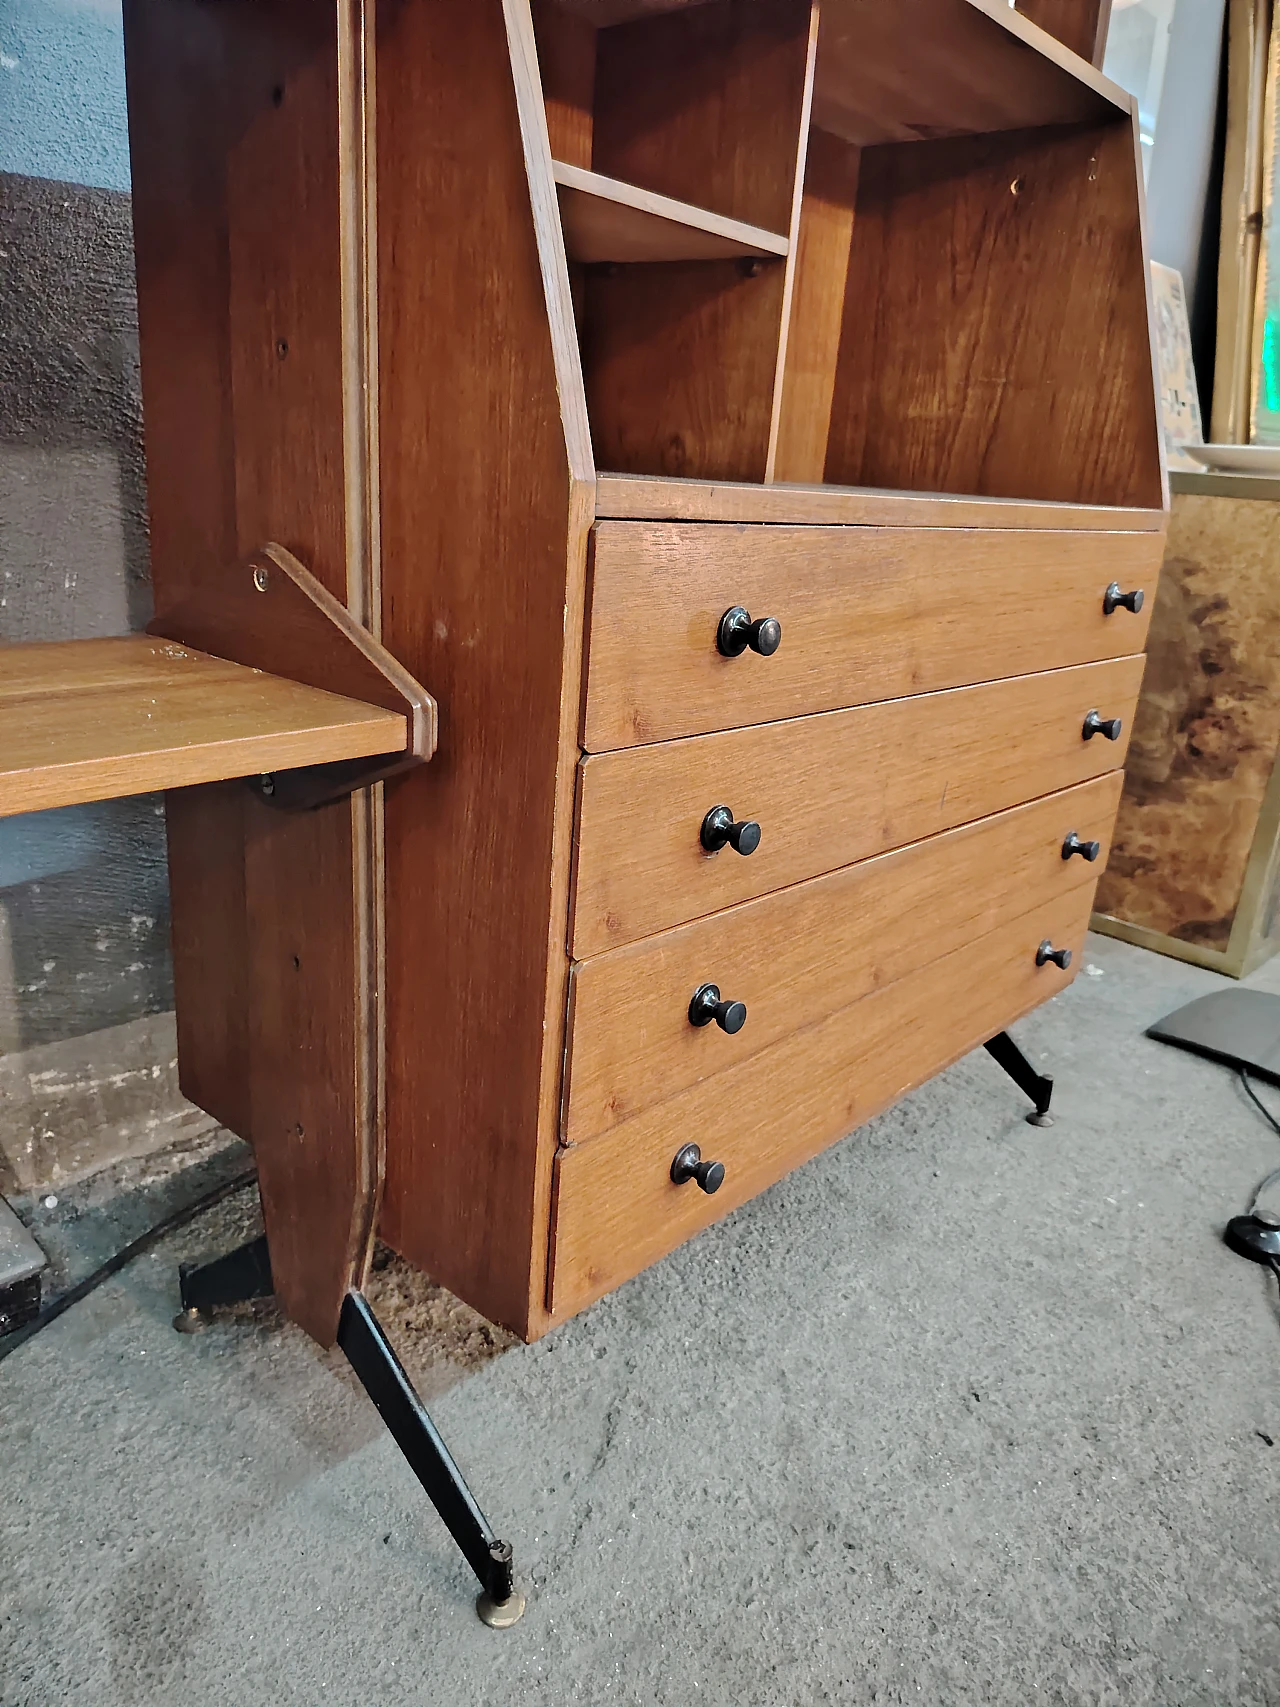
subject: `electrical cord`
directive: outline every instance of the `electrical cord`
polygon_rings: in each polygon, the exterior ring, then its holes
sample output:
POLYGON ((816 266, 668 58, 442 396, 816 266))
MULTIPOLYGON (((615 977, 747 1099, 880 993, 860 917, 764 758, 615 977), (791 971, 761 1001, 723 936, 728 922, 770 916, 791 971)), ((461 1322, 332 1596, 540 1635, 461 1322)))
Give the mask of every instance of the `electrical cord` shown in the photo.
MULTIPOLYGON (((1246 1094, 1276 1134, 1280 1138, 1280 1120, 1261 1100, 1254 1088, 1246 1068, 1240 1067, 1239 1078, 1246 1094)), ((1280 1181, 1280 1167, 1269 1172, 1256 1186, 1247 1205, 1246 1213, 1251 1214, 1255 1211, 1257 1203, 1262 1194, 1274 1184, 1280 1181)))
POLYGON ((140 1235, 108 1259, 84 1279, 44 1307, 30 1320, 0 1337, 0 1362, 110 1278, 169 1234, 187 1225, 231 1195, 255 1183, 257 1176, 256 1168, 250 1168, 209 1191, 192 1203, 175 1211, 140 1235))

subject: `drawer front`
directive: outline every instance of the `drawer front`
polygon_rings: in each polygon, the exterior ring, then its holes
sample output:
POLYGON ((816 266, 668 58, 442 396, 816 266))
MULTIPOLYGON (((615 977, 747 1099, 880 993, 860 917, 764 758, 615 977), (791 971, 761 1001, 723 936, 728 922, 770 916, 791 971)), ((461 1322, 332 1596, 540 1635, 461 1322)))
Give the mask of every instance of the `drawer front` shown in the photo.
POLYGON ((770 721, 1140 652, 1145 642, 1163 544, 1159 534, 799 527, 602 522, 594 530, 589 659, 583 747, 592 752, 770 721), (727 658, 716 647, 721 617, 734 606, 781 623, 781 643, 769 657, 749 649, 727 658), (1103 609, 1110 582, 1145 591, 1143 610, 1103 609))
MULTIPOLYGON (((578 1311, 719 1218, 1064 987, 1078 965, 1089 913, 1090 887, 1086 885, 1017 919, 649 1110, 581 1146, 561 1150, 556 1162, 549 1308, 559 1317, 578 1311), (669 1171, 676 1151, 691 1140, 726 1169, 724 1185, 709 1197, 693 1183, 674 1186, 669 1171), (1035 964, 1035 948, 1047 936, 1077 956, 1070 972, 1035 964)), ((993 1125, 1007 1119, 1018 1095, 993 1067, 990 1100, 993 1125)))
POLYGON ((1036 905, 1094 886, 1105 862, 1122 782, 1117 772, 575 965, 572 979, 569 1059, 563 1130, 565 1142, 579 1143, 772 1045, 777 1041, 979 937, 1036 905), (745 1005, 746 1019, 735 1032, 736 1012, 695 1026, 689 1013, 695 992, 714 984, 722 1001, 745 1005), (1065 839, 1074 831, 1081 842, 1101 844, 1092 863, 1079 853, 1063 859, 1065 839))
POLYGON ((682 741, 587 757, 580 767, 572 954, 579 960, 1121 767, 1145 660, 1135 657, 682 741), (708 854, 699 839, 706 814, 719 805, 760 826, 760 844, 749 857, 725 847, 708 854), (1083 739, 1084 718, 1092 710, 1124 720, 1120 740, 1083 739))

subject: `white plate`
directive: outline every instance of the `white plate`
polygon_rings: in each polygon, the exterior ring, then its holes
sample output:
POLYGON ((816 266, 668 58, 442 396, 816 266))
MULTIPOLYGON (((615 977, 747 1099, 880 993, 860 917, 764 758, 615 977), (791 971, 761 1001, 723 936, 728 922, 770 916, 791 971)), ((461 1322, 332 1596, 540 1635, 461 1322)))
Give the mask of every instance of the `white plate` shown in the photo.
POLYGON ((1280 446, 1262 445, 1224 445, 1181 446, 1187 455, 1202 463, 1207 468, 1222 472, 1245 473, 1259 475, 1280 475, 1280 446))

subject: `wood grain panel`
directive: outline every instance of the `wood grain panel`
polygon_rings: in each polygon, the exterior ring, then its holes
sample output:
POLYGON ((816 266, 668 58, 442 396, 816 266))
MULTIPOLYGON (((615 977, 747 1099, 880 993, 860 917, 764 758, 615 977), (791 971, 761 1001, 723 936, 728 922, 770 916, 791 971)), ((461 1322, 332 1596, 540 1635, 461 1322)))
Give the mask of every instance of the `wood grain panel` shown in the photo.
POLYGON ((1157 508, 1164 504, 1133 126, 1128 118, 1101 128, 1035 130, 948 142, 867 148, 863 154, 826 470, 831 482, 1157 508))
POLYGON ((769 470, 771 480, 820 483, 823 478, 856 202, 859 150, 840 139, 815 128, 809 139, 799 224, 794 284, 769 470))
MULTIPOLYGON (((1035 948, 1045 936, 1079 956, 1088 920, 1088 885, 1033 910, 837 1013, 580 1146, 563 1150, 557 1159, 551 1307, 558 1318, 580 1310, 877 1113, 1064 987, 1072 974, 1035 964, 1035 948), (724 1162, 726 1181, 715 1196, 669 1181, 670 1162, 681 1143, 699 1141, 707 1158, 724 1162), (726 1107, 741 1111, 741 1118, 725 1120, 726 1107)), ((996 1075, 990 1092, 993 1124, 1006 1120, 1018 1094, 996 1075)))
POLYGON ((1144 659, 1135 657, 587 758, 581 766, 573 954, 580 959, 1104 773, 1122 764, 1144 659), (729 848, 708 855, 698 839, 703 816, 718 803, 761 825, 758 851, 745 858, 729 848), (1125 720, 1121 740, 1082 739, 1083 718, 1091 708, 1125 720))
MULTIPOLYGON (((211 8, 190 0, 128 0, 125 33, 153 579, 158 620, 179 607, 218 606, 221 591, 261 542, 278 540, 344 605, 362 597, 370 569, 358 553, 367 537, 360 484, 347 479, 364 427, 350 412, 362 395, 349 282, 363 270, 341 183, 364 170, 353 117, 361 102, 342 81, 356 76, 350 8, 317 9, 306 0, 230 0, 211 8)), ((332 1341, 342 1296, 366 1264, 379 1168, 375 1062, 362 1043, 376 928, 376 896, 364 881, 367 808, 356 800, 289 820, 274 814, 264 839, 239 791, 217 788, 169 795, 170 866, 182 1088, 254 1143, 278 1290, 286 1311, 320 1341, 332 1341), (294 968, 284 940, 307 936, 306 1028, 298 1004, 278 1000, 294 968), (312 1114, 315 1040, 324 1041, 329 1099, 312 1114), (288 911, 268 927, 260 922, 285 897, 288 911), (297 1157, 297 1124, 305 1128, 306 1167, 297 1157), (228 872, 210 882, 210 849, 228 872)))
POLYGON ((597 25, 589 18, 578 16, 553 0, 532 0, 532 21, 536 39, 536 52, 552 158, 586 169, 591 169, 597 25))
POLYGON ((1227 950, 1280 744, 1280 585, 1274 569, 1280 557, 1280 505, 1250 499, 1176 494, 1163 583, 1150 635, 1148 669, 1137 713, 1113 860, 1098 893, 1100 912, 1205 949, 1227 950))
POLYGON ((1098 68, 1103 62, 1113 0, 1017 0, 1018 11, 1069 49, 1098 68))
POLYGON ((810 0, 713 0, 709 4, 602 30, 597 46, 593 167, 605 174, 779 233, 788 230, 794 186, 811 13, 810 0))
POLYGON ((601 472, 597 477, 596 510, 597 517, 813 525, 852 525, 970 527, 991 530, 1008 528, 1162 532, 1168 517, 1160 510, 999 499, 976 499, 953 495, 800 484, 771 485, 703 481, 601 472))
POLYGON ((1007 919, 1083 885, 1092 890, 1105 859, 1121 785, 1119 772, 1087 783, 584 962, 574 968, 564 1141, 583 1141, 767 1048, 774 1042, 1001 925, 1007 919), (695 1028, 687 1017, 693 992, 710 981, 725 999, 746 1003, 747 1022, 732 1036, 713 1024, 695 1028), (1070 831, 1104 846, 1099 863, 1062 858, 1063 839, 1070 831))
POLYGON ((563 949, 586 515, 573 476, 589 475, 584 422, 561 418, 575 403, 567 280, 534 222, 556 220, 549 144, 533 70, 527 8, 483 0, 464 6, 391 2, 378 7, 377 72, 381 492, 385 644, 416 674, 430 675, 442 707, 440 746, 431 766, 386 786, 388 1158, 381 1236, 489 1316, 525 1333, 538 1332, 567 967, 563 949), (509 69, 508 22, 517 77, 509 69))
POLYGON ((765 474, 784 282, 780 259, 641 265, 587 270, 584 287, 583 360, 596 464, 624 471, 690 478, 759 481, 765 474))
POLYGON ((1124 655, 1142 649, 1161 561, 1159 535, 740 527, 601 522, 594 534, 589 674, 582 745, 593 752, 1124 655), (781 622, 782 642, 773 656, 722 657, 715 646, 720 617, 734 605, 781 622), (1136 616, 1123 608, 1104 615, 1103 596, 1111 580, 1147 591, 1143 611, 1136 616))
POLYGON ((114 642, 85 641, 0 649, 0 816, 384 753, 404 752, 406 719, 386 711, 142 636, 127 642, 135 654, 135 677, 129 684, 82 687, 77 664, 81 652, 114 642), (31 658, 18 659, 16 653, 39 654, 44 680, 20 693, 6 691, 10 665, 30 683, 31 658))

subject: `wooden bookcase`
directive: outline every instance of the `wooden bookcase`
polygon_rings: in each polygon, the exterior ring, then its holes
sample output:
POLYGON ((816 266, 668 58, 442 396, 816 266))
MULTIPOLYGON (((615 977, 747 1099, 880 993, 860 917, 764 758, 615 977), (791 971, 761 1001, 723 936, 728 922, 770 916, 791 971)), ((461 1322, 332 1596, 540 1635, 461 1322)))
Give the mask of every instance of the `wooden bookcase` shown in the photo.
MULTIPOLYGON (((91 746, 102 788, 167 785, 181 1076, 186 1094, 255 1144, 276 1289, 288 1314, 328 1344, 379 1235, 484 1312, 531 1339, 620 1282, 1062 987, 1085 926, 1116 803, 1168 505, 1155 403, 1134 104, 1097 72, 1098 0, 1054 0, 1051 21, 1085 56, 995 0, 361 0, 125 0, 126 44, 157 637, 197 651, 216 717, 142 746, 118 697, 120 739, 91 746), (310 593, 264 629, 253 564, 294 565, 310 593), (282 811, 235 777, 274 771, 309 811, 282 811), (690 1141, 723 1170, 671 1171, 690 1141)), ((59 693, 58 669, 97 695, 104 656, 75 655, 44 675, 53 749, 71 751, 102 705, 59 693)), ((55 761, 25 753, 4 808, 59 799, 55 761)))

